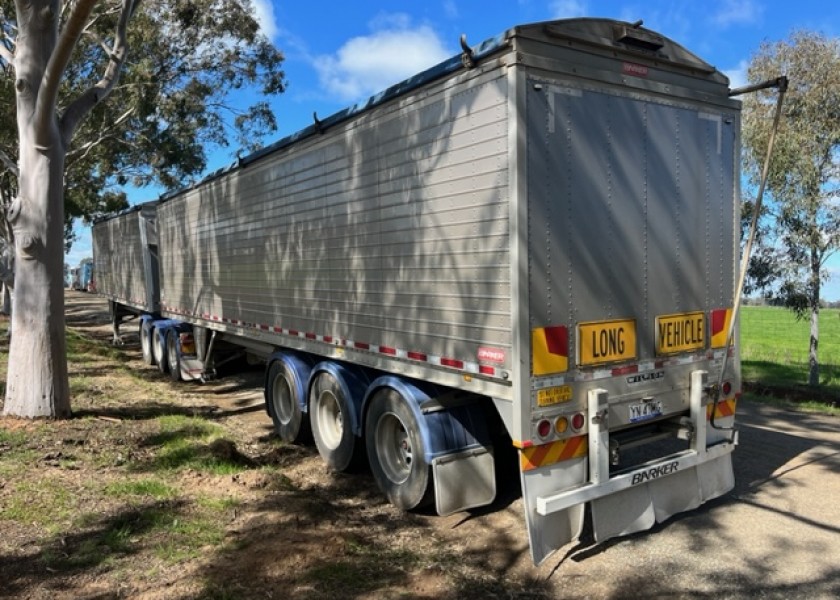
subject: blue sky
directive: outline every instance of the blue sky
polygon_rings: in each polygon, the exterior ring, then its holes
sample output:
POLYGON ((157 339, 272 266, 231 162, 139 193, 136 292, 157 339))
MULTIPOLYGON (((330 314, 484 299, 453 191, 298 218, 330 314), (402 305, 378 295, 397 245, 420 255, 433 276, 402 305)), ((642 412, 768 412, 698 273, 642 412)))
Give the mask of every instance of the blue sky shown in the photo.
MULTIPOLYGON (((428 0, 424 2, 390 2, 386 0, 304 2, 297 0, 252 0, 264 31, 284 53, 288 90, 272 102, 281 129, 268 142, 301 129, 312 123, 313 111, 322 119, 459 52, 459 36, 464 33, 472 46, 513 26, 552 19, 585 16, 616 18, 629 21, 644 20, 645 26, 672 38, 728 75, 734 88, 744 83, 746 65, 761 43, 786 39, 794 29, 813 29, 831 37, 840 36, 840 3, 821 0, 800 0, 796 2, 777 0, 664 0, 626 1, 566 0, 508 0, 501 2, 466 0, 428 0)), ((73 266, 90 253, 90 230, 76 228, 80 237, 66 259, 73 266)), ((824 290, 826 300, 840 300, 840 255, 829 264, 834 276, 824 290)), ((236 148, 214 152, 208 172, 230 163, 236 148)), ((155 198, 162 190, 150 189, 130 193, 133 202, 155 198)))

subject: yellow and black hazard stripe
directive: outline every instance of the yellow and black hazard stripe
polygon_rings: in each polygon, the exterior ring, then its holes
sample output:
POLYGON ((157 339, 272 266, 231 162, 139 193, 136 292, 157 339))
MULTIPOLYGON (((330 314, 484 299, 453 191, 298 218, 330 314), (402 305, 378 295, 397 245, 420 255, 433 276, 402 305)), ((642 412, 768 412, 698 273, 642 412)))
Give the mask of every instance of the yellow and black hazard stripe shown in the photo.
POLYGON ((584 435, 546 444, 520 449, 521 471, 532 470, 566 460, 586 456, 588 449, 588 437, 584 435))

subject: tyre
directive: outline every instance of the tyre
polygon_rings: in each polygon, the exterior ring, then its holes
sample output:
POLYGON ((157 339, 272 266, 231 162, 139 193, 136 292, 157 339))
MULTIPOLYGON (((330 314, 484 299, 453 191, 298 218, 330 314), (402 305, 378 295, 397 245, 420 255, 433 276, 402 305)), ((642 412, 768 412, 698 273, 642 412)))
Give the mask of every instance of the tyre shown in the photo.
POLYGON ((157 365, 160 372, 164 374, 168 372, 168 368, 166 354, 166 344, 165 339, 162 338, 158 329, 156 328, 152 328, 150 334, 154 360, 157 365))
POLYGON ((365 421, 365 432, 366 446, 371 470, 380 488, 392 504, 403 510, 422 508, 430 503, 434 496, 430 466, 425 459, 425 450, 420 433, 420 425, 404 399, 395 390, 386 390, 377 393, 371 400, 365 421))
POLYGON ((179 332, 174 329, 170 329, 167 334, 166 341, 166 357, 167 367, 171 378, 175 381, 181 381, 181 371, 179 351, 179 332))
POLYGON ((152 342, 151 338, 153 334, 153 328, 146 328, 141 322, 139 329, 139 334, 143 359, 144 363, 148 365, 156 365, 152 347, 152 342))
POLYGON ((309 423, 300 406, 297 381, 295 374, 284 361, 278 360, 271 363, 266 381, 265 395, 269 413, 272 419, 276 433, 282 440, 292 443, 300 443, 306 441, 310 438, 309 423))
POLYGON ((346 397, 340 384, 332 374, 324 372, 318 375, 314 381, 309 396, 309 411, 312 433, 317 448, 322 458, 331 469, 338 471, 346 471, 358 465, 363 444, 357 439, 352 430, 353 414, 354 409, 350 399, 346 397))

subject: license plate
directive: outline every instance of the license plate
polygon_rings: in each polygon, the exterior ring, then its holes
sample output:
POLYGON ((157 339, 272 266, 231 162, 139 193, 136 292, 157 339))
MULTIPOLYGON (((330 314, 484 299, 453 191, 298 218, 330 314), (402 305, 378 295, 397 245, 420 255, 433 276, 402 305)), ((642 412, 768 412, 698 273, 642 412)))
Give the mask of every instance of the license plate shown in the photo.
POLYGON ((636 321, 631 319, 582 323, 578 324, 578 360, 580 366, 590 366, 615 362, 631 360, 636 359, 636 321))
POLYGON ((537 406, 542 407, 550 406, 558 404, 572 400, 572 386, 558 386, 560 387, 555 387, 543 389, 537 391, 537 406))
POLYGON ((656 351, 658 355, 665 355, 705 349, 706 343, 705 334, 706 330, 705 315, 702 311, 660 316, 656 317, 656 351))
POLYGON ((655 418, 661 416, 662 412, 662 402, 658 400, 650 400, 635 404, 629 405, 630 422, 639 422, 655 418))

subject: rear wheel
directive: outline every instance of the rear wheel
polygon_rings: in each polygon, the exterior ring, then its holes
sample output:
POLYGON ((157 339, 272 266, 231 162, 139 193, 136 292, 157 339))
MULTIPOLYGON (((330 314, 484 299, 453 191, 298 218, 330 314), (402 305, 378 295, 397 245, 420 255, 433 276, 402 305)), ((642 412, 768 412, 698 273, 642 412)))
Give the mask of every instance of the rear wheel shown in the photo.
POLYGON ((344 394, 341 386, 334 376, 328 373, 321 373, 314 381, 309 398, 309 411, 313 436, 320 455, 329 467, 338 471, 346 471, 357 463, 362 445, 357 439, 352 430, 352 406, 349 399, 344 394))
POLYGON ((271 364, 266 382, 266 399, 268 406, 268 410, 273 422, 275 430, 280 438, 286 442, 295 443, 306 441, 310 432, 308 420, 302 411, 299 400, 298 387, 295 374, 283 361, 279 360, 271 364))
POLYGON ((152 343, 151 339, 152 333, 152 328, 148 327, 144 327, 144 323, 141 323, 139 329, 139 334, 143 359, 144 363, 148 365, 155 365, 155 360, 152 348, 152 343))
POLYGON ((167 365, 170 376, 175 381, 181 381, 181 373, 179 349, 179 332, 174 329, 170 329, 167 334, 166 343, 167 365))
POLYGON ((365 429, 366 444, 371 470, 379 486, 392 504, 405 511, 420 508, 430 503, 433 498, 433 486, 417 419, 402 397, 394 389, 378 392, 372 399, 366 416, 365 429))
POLYGON ((152 328, 150 333, 151 337, 152 349, 154 360, 157 365, 160 372, 165 374, 168 370, 166 355, 166 343, 164 339, 157 328, 152 328))

